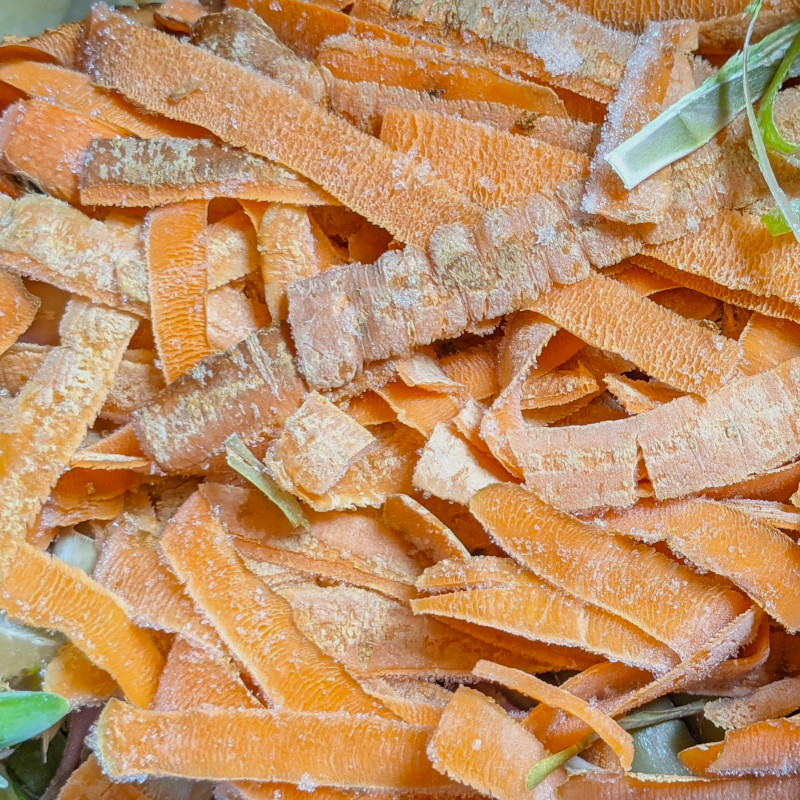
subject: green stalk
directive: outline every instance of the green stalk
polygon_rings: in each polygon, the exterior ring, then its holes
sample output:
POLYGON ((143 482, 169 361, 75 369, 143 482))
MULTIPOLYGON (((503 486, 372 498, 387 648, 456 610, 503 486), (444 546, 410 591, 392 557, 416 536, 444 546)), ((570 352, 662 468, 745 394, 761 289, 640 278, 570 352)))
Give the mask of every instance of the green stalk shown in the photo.
MULTIPOLYGON (((620 177, 628 190, 659 170, 698 149, 732 121, 747 105, 764 94, 773 78, 776 67, 781 63, 800 33, 800 21, 794 21, 773 32, 751 47, 752 26, 743 51, 732 56, 720 70, 695 90, 664 111, 646 126, 604 157, 620 177), (747 61, 747 83, 743 80, 747 61)), ((800 74, 800 64, 795 58, 787 69, 785 78, 800 74)))
POLYGON ((526 775, 526 789, 533 789, 553 772, 563 766, 571 758, 577 755, 596 741, 598 737, 593 731, 574 744, 546 757, 533 766, 526 775))
MULTIPOLYGON (((681 719, 701 713, 705 705, 705 701, 697 701, 685 705, 654 711, 645 711, 632 714, 615 721, 625 730, 630 731, 639 730, 673 720, 681 719)), ((579 754, 598 739, 597 733, 591 732, 572 745, 546 757, 531 767, 526 776, 526 789, 533 789, 555 770, 563 766, 571 758, 579 754)))
POLYGON ((748 7, 748 11, 752 16, 746 33, 743 50, 742 84, 745 100, 745 108, 751 131, 755 157, 767 185, 795 238, 800 242, 800 220, 793 211, 786 195, 779 185, 768 156, 762 131, 755 114, 749 78, 749 67, 750 43, 757 18, 762 6, 762 0, 757 0, 748 7))
POLYGON ((43 692, 11 691, 0 693, 0 749, 14 746, 45 731, 63 718, 69 712, 69 702, 59 695, 43 692))
POLYGON ((798 145, 786 140, 778 130, 774 120, 774 103, 778 93, 788 74, 790 68, 800 53, 800 34, 798 34, 787 51, 762 99, 757 116, 758 123, 763 133, 765 143, 768 148, 789 155, 795 154, 798 149, 798 145))
POLYGON ((267 471, 266 467, 254 456, 238 436, 232 435, 225 442, 227 464, 249 482, 257 488, 280 509, 294 528, 302 527, 306 529, 310 528, 309 522, 296 498, 279 487, 267 471))

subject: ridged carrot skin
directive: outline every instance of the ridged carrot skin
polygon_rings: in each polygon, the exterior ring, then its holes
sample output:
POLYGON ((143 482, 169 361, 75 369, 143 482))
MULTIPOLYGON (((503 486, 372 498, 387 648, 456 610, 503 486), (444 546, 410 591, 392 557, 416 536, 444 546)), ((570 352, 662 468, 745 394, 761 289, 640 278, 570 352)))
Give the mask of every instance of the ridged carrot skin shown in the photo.
POLYGON ((18 276, 0 268, 0 355, 6 352, 23 332, 31 325, 40 305, 40 300, 26 289, 18 276))
POLYGON ((538 575, 585 602, 597 605, 626 619, 685 657, 695 652, 747 607, 747 599, 734 591, 723 589, 710 580, 648 547, 588 525, 546 504, 524 488, 511 484, 496 484, 477 493, 470 503, 470 509, 504 549, 538 575), (597 582, 598 569, 604 574, 602 585, 597 582))
POLYGON ((91 142, 97 139, 109 139, 119 135, 118 130, 89 116, 36 99, 14 103, 6 109, 0 121, 0 148, 2 162, 6 170, 33 183, 49 195, 76 204, 80 201, 78 186, 80 172, 91 142))
POLYGON ((98 666, 106 670, 117 682, 130 701, 140 706, 147 706, 154 696, 164 660, 149 632, 135 626, 119 599, 80 570, 55 557, 23 543, 16 551, 13 568, 0 585, 0 607, 11 618, 32 626, 58 630, 66 635, 98 666))
POLYGON ((0 80, 29 96, 91 116, 104 124, 116 128, 119 133, 127 132, 146 139, 156 136, 172 136, 197 137, 203 133, 202 129, 143 113, 122 98, 102 91, 94 86, 86 75, 57 65, 27 61, 13 61, 6 64, 0 64, 0 80))
POLYGON ((800 772, 800 723, 794 718, 778 718, 750 724, 742 728, 727 731, 724 741, 710 745, 699 745, 682 751, 678 756, 695 774, 712 776, 765 775, 787 776, 800 772))
POLYGON ((185 582, 187 592, 217 628, 223 641, 241 661, 272 703, 279 707, 298 710, 343 711, 353 714, 381 713, 380 706, 365 694, 339 664, 322 653, 298 631, 293 620, 290 606, 248 570, 228 540, 226 532, 203 496, 196 492, 181 508, 168 525, 161 539, 162 548, 179 577, 185 582), (297 674, 287 675, 284 666, 290 661, 297 666, 297 674), (210 563, 216 564, 213 570, 207 569, 210 563))
POLYGON ((385 228, 402 241, 424 245, 435 228, 445 222, 476 223, 480 212, 441 183, 424 176, 412 160, 399 157, 382 144, 276 82, 192 46, 131 23, 121 15, 99 7, 91 12, 85 27, 84 69, 100 84, 117 90, 148 109, 172 118, 201 125, 228 142, 284 164, 312 180, 347 205, 385 228), (176 103, 169 100, 170 93, 190 80, 204 84, 205 89, 187 94, 176 103), (273 109, 269 114, 252 115, 253 106, 273 109), (319 147, 312 143, 317 136, 324 138, 319 147), (239 104, 235 98, 249 97, 248 103, 239 104), (135 63, 129 59, 134 52, 140 53, 135 63))
POLYGON ((42 684, 43 691, 61 695, 69 701, 71 708, 78 708, 85 705, 95 705, 103 703, 120 691, 116 681, 104 670, 94 665, 77 647, 68 643, 61 647, 58 654, 46 667, 42 684))
POLYGON ((432 768, 424 751, 431 729, 369 715, 271 710, 242 710, 214 709, 203 711, 164 712, 144 711, 112 699, 97 722, 96 751, 105 771, 112 777, 120 778, 144 775, 164 775, 215 780, 244 780, 304 782, 346 788, 407 789, 431 789, 449 785, 449 781, 432 768), (245 749, 217 747, 219 740, 250 743, 245 749))
POLYGON ((207 201, 196 200, 182 202, 154 209, 147 215, 144 232, 153 332, 165 379, 169 384, 211 353, 206 330, 206 297, 208 282, 205 247, 201 239, 207 223, 207 201))
POLYGON ((46 357, 41 367, 15 398, 0 423, 0 520, 3 526, 0 541, 0 580, 13 564, 15 548, 24 540, 27 531, 98 414, 129 341, 137 326, 137 319, 125 313, 73 299, 60 323, 61 344, 46 357))
POLYGON ((428 754, 435 768, 454 779, 498 800, 524 800, 531 797, 541 800, 557 797, 557 788, 565 781, 564 769, 555 770, 532 794, 525 786, 525 777, 530 767, 547 755, 547 751, 533 735, 509 717, 507 713, 486 695, 462 685, 456 691, 444 712, 430 740, 428 754))
POLYGON ((629 771, 632 765, 634 756, 634 745, 632 737, 624 730, 608 715, 567 691, 525 673, 489 662, 482 661, 477 664, 474 671, 477 676, 506 686, 548 706, 560 709, 580 719, 594 730, 600 738, 609 744, 619 759, 624 770, 629 771))

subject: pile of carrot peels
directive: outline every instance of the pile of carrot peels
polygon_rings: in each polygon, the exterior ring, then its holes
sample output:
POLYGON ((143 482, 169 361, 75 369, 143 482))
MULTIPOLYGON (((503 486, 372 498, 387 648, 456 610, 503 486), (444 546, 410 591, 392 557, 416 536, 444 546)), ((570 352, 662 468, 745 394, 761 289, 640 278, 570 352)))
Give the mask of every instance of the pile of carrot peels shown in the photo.
MULTIPOLYGON (((42 689, 65 697, 73 708, 104 706, 89 739, 91 754, 59 788, 58 798, 220 798, 491 797, 497 800, 795 798, 800 789, 800 391, 800 243, 790 234, 775 236, 760 221, 775 203, 750 149, 744 114, 690 154, 627 190, 605 156, 712 75, 745 38, 744 2, 578 2, 384 3, 377 0, 169 0, 135 10, 96 5, 86 20, 0 46, 0 613, 17 624, 60 632, 67 641, 43 669, 42 689), (68 558, 75 540, 91 558, 68 558)), ((790 141, 800 134, 800 91, 790 86, 777 94, 774 119, 790 141)), ((796 19, 792 3, 773 0, 754 25, 759 38, 796 19)), ((800 191, 796 164, 775 159, 775 170, 789 196, 800 191)))

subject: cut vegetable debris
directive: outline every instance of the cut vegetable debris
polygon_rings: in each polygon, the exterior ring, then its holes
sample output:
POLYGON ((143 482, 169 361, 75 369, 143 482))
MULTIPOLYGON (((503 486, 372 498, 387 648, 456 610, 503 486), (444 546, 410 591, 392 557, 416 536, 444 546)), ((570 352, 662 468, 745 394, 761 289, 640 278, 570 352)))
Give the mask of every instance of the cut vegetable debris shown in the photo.
POLYGON ((376 711, 380 708, 358 686, 337 663, 320 652, 296 630, 288 604, 247 569, 228 540, 224 529, 205 499, 199 493, 192 496, 170 522, 161 540, 162 546, 178 576, 185 582, 188 593, 219 631, 220 635, 275 705, 299 710, 346 711, 356 714, 376 711), (288 676, 284 665, 290 660, 297 665, 297 674, 288 676), (216 566, 209 572, 209 563, 216 566))
POLYGON ((428 752, 434 767, 441 772, 497 800, 522 800, 531 796, 538 799, 557 797, 557 789, 567 777, 563 770, 555 771, 531 794, 525 785, 525 778, 529 766, 542 758, 547 753, 538 740, 510 717, 502 708, 485 695, 462 685, 456 691, 441 717, 428 746, 428 752))
POLYGON ((225 196, 247 200, 314 205, 334 202, 332 198, 289 170, 241 151, 215 144, 205 139, 187 139, 160 137, 143 140, 132 138, 111 139, 98 137, 89 147, 80 175, 80 199, 83 204, 143 207, 152 207, 165 203, 225 196))
POLYGON ((608 716, 569 692, 547 683, 533 676, 489 662, 482 661, 476 665, 475 674, 481 678, 502 684, 551 707, 559 708, 577 717, 587 724, 602 738, 608 742, 620 760, 623 769, 629 771, 632 765, 634 756, 634 746, 630 735, 608 716))
POLYGON ((0 424, 0 461, 3 467, 0 483, 0 517, 3 521, 3 538, 0 542, 0 577, 8 574, 13 563, 15 547, 23 541, 27 530, 99 412, 126 347, 137 325, 136 320, 128 314, 75 300, 71 303, 60 325, 62 344, 48 355, 35 375, 16 397, 0 424))
POLYGON ((105 771, 113 777, 133 777, 141 775, 170 775, 195 778, 285 781, 289 783, 398 790, 439 788, 450 783, 431 767, 425 754, 425 745, 431 729, 369 715, 332 714, 278 710, 222 710, 171 712, 143 711, 112 699, 99 719, 96 734, 96 752, 105 771), (242 753, 213 745, 221 736, 233 742, 247 740, 253 745, 242 753), (317 757, 326 748, 329 756, 323 760, 317 757), (206 754, 200 761, 196 756, 200 750, 206 754))
POLYGON ((201 233, 205 230, 207 218, 207 202, 200 200, 182 202, 155 209, 146 217, 144 233, 153 334, 165 378, 169 384, 211 352, 207 339, 205 302, 208 281, 205 249, 201 240, 201 233))
POLYGON ((146 706, 155 693, 158 676, 163 665, 163 658, 149 632, 135 626, 118 598, 77 569, 24 543, 17 548, 13 561, 13 566, 0 587, 0 608, 11 617, 26 624, 58 630, 68 636, 95 663, 107 671, 117 682, 128 698, 137 705, 146 706))
POLYGON ((122 308, 141 315, 146 314, 146 272, 140 243, 137 237, 93 219, 57 200, 38 195, 27 195, 4 207, 0 220, 0 255, 3 265, 11 270, 107 305, 122 308))
POLYGON ((470 509, 502 547, 538 575, 585 602, 597 605, 624 618, 685 657, 695 652, 747 607, 746 599, 734 592, 722 590, 712 582, 650 548, 627 541, 622 537, 602 533, 547 505, 522 487, 510 484, 495 484, 477 493, 470 502, 470 509), (604 574, 603 586, 598 586, 595 577, 598 569, 604 574))

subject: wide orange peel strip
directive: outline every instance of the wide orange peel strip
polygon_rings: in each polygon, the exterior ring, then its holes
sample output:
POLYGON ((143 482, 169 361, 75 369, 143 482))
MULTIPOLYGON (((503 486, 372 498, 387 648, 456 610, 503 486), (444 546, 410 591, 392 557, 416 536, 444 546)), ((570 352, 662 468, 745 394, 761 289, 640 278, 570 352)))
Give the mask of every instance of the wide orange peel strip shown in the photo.
POLYGON ((68 700, 72 708, 78 708, 85 705, 100 705, 119 692, 117 684, 106 671, 96 666, 74 645, 67 643, 61 647, 57 655, 46 667, 42 682, 43 691, 59 694, 68 700))
POLYGON ((565 780, 564 769, 556 770, 532 791, 525 788, 525 777, 530 767, 546 756, 547 752, 538 740, 510 717, 501 707, 484 694, 462 685, 456 691, 445 709, 428 745, 428 754, 434 767, 444 774, 498 800, 543 800, 557 797, 557 789, 565 780))
POLYGON ((298 631, 293 621, 290 606, 247 569, 229 541, 225 530, 202 495, 196 492, 169 522, 161 540, 162 547, 174 570, 185 583, 187 592, 215 626, 220 636, 275 705, 299 710, 346 711, 356 714, 380 712, 380 707, 362 691, 337 662, 322 653, 298 631), (286 663, 296 664, 297 672, 291 675, 286 674, 286 663))
POLYGON ((141 706, 147 706, 156 692, 158 678, 164 662, 151 634, 133 623, 120 599, 78 569, 23 543, 17 548, 12 568, 0 586, 0 607, 10 617, 28 625, 58 630, 66 635, 95 664, 108 672, 117 682, 130 701, 141 706))
POLYGON ((791 631, 797 631, 800 627, 796 598, 800 596, 800 582, 796 576, 800 566, 800 545, 772 525, 752 518, 739 508, 710 500, 697 498, 663 503, 644 500, 630 509, 610 513, 604 524, 611 529, 649 541, 665 541, 670 548, 702 569, 726 577, 743 590, 775 619, 791 631))
POLYGON ((164 775, 215 780, 246 780, 300 782, 348 788, 406 789, 430 789, 448 785, 448 781, 430 766, 425 751, 430 729, 376 716, 263 709, 218 709, 166 712, 140 710, 112 699, 97 722, 95 750, 106 773, 114 779, 144 775, 164 775), (220 741, 247 742, 244 748, 217 746, 220 741))
POLYGON ((698 774, 711 776, 766 775, 786 776, 800 771, 800 724, 794 718, 779 718, 752 723, 742 728, 727 731, 723 742, 710 745, 699 745, 682 751, 678 756, 690 769, 698 774))
POLYGON ((61 345, 50 352, 38 370, 14 399, 0 424, 0 515, 3 531, 0 543, 0 579, 12 565, 15 547, 24 540, 25 534, 95 419, 111 386, 126 347, 137 326, 137 320, 126 313, 73 300, 60 323, 61 345))
POLYGON ((400 240, 424 245, 434 229, 444 222, 476 222, 476 210, 441 183, 424 178, 413 160, 393 154, 387 147, 273 80, 158 32, 134 25, 122 15, 98 7, 93 10, 85 24, 84 68, 98 84, 117 90, 138 104, 167 117, 201 125, 225 141, 283 164, 312 180, 349 207, 391 231, 400 240), (170 93, 189 82, 205 87, 170 102, 170 93), (270 113, 252 114, 252 108, 272 109, 270 113), (249 97, 246 104, 231 99, 249 97))
POLYGON ((511 484, 494 484, 477 493, 470 502, 470 509, 501 547, 539 576, 578 598, 601 607, 626 619, 685 657, 694 652, 747 607, 747 600, 736 592, 719 587, 716 583, 644 545, 636 544, 625 537, 604 532, 548 505, 524 488, 511 484), (597 574, 603 574, 603 580, 598 583, 597 574))
POLYGON ((144 237, 153 332, 165 379, 172 382, 211 352, 206 331, 206 293, 208 284, 205 247, 201 235, 206 227, 208 202, 201 200, 188 200, 152 210, 145 220, 144 237))
POLYGON ((0 268, 0 354, 6 353, 22 333, 30 326, 40 306, 39 298, 27 291, 19 276, 0 268))
POLYGON ((624 770, 630 771, 634 756, 634 745, 632 737, 609 716, 582 699, 565 690, 518 670, 501 666, 492 662, 482 661, 476 665, 474 672, 476 676, 506 686, 544 704, 564 711, 580 719, 595 731, 599 737, 609 744, 619 759, 624 770))

